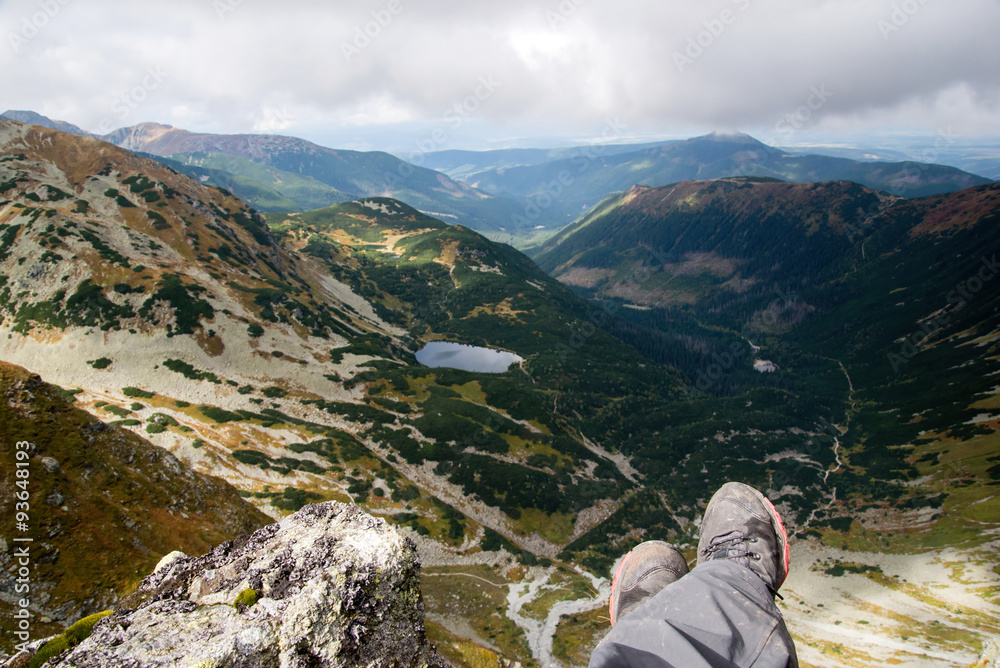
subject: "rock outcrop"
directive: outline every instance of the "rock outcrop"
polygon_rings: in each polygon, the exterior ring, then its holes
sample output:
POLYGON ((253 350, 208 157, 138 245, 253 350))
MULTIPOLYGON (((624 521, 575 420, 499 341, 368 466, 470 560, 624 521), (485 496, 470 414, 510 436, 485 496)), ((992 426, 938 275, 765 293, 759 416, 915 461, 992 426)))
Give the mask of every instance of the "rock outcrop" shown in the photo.
POLYGON ((383 522, 352 506, 330 502, 308 506, 279 522, 223 544, 199 558, 170 554, 133 594, 123 599, 114 613, 98 622, 90 637, 48 665, 52 666, 146 668, 169 666, 235 668, 365 666, 425 667, 445 665, 425 636, 418 562, 413 544, 383 522))

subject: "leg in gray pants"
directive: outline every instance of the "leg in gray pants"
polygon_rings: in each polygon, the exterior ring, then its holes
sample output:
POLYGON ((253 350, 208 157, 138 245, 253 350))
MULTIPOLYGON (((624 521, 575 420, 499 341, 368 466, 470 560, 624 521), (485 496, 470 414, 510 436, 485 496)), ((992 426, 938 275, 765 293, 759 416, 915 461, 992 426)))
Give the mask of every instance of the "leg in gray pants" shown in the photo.
POLYGON ((645 541, 625 556, 615 574, 609 606, 612 630, 591 655, 590 668, 781 668, 798 667, 794 644, 773 598, 788 574, 790 552, 787 533, 776 508, 762 493, 746 484, 731 482, 724 484, 708 503, 701 525, 697 565, 690 573, 685 557, 676 547, 661 541, 645 541))
POLYGON ((589 668, 727 668, 736 667, 782 668, 798 666, 793 643, 771 594, 759 577, 746 567, 728 560, 715 560, 703 563, 682 578, 666 587, 620 619, 592 655, 589 668))

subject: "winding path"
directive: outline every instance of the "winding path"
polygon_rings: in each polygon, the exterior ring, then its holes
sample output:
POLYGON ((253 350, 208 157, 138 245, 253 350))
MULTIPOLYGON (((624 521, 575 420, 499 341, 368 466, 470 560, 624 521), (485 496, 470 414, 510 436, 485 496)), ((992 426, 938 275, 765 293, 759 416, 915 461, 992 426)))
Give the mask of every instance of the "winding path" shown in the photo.
POLYGON ((559 665, 552 654, 554 637, 561 617, 589 611, 605 605, 610 595, 611 581, 596 577, 583 571, 578 572, 589 580, 594 592, 593 597, 558 602, 551 607, 544 621, 527 618, 519 614, 523 607, 544 592, 558 587, 548 585, 549 576, 529 583, 512 584, 507 598, 508 604, 507 617, 524 631, 532 655, 543 667, 559 665))
POLYGON ((834 425, 841 432, 839 436, 834 436, 834 454, 836 463, 835 467, 826 471, 823 480, 825 485, 828 481, 830 474, 838 472, 842 468, 843 463, 840 457, 840 452, 841 448, 840 437, 846 435, 849 430, 853 415, 856 411, 855 389, 851 378, 844 364, 839 360, 833 360, 838 363, 846 378, 848 383, 849 389, 848 399, 851 407, 846 411, 844 426, 834 425))

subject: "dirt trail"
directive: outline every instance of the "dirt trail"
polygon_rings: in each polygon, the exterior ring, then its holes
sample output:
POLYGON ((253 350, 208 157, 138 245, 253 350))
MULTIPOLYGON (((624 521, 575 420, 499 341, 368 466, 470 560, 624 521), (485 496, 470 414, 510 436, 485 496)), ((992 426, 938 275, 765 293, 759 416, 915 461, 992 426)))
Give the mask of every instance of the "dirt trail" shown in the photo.
POLYGON ((560 665, 552 654, 554 637, 561 617, 586 612, 606 605, 610 594, 611 583, 608 579, 597 578, 587 573, 581 572, 589 580, 595 594, 591 597, 555 603, 550 609, 544 621, 540 621, 520 615, 521 610, 535 599, 549 591, 564 586, 548 584, 549 576, 527 583, 521 583, 510 585, 507 616, 524 631, 533 657, 543 666, 547 667, 560 665))
POLYGON ((612 462, 616 466, 620 473, 633 483, 637 483, 643 476, 632 465, 629 459, 622 452, 612 453, 597 445, 592 442, 583 435, 583 442, 585 446, 589 450, 596 455, 612 462))

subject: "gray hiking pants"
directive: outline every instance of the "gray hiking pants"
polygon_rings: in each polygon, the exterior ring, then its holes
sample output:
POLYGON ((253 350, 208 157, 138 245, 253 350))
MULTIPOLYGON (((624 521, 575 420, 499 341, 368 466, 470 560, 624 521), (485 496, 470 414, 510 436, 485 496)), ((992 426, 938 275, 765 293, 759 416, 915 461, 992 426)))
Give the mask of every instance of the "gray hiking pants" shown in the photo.
POLYGON ((797 668, 798 664, 793 643, 771 593, 766 588, 760 578, 747 568, 731 561, 716 560, 703 563, 621 618, 592 654, 589 666, 595 668, 797 668))

